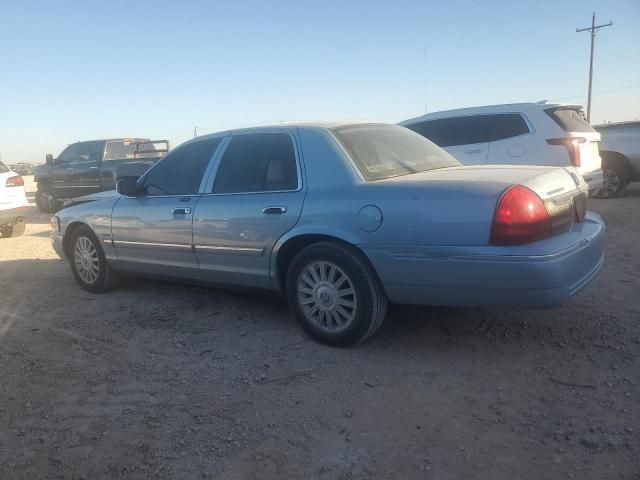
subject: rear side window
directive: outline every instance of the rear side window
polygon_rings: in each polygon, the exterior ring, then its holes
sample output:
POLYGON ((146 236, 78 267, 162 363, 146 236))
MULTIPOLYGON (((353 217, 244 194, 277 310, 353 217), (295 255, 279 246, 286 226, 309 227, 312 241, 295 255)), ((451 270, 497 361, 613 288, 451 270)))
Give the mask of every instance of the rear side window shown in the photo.
POLYGON ((487 138, 489 142, 507 139, 528 133, 530 132, 529 128, 523 117, 519 114, 497 114, 482 116, 486 118, 485 123, 487 138))
POLYGON ((136 152, 153 152, 155 148, 154 144, 148 141, 142 140, 119 140, 117 141, 111 141, 107 143, 105 153, 104 159, 107 160, 128 159, 132 159, 136 158, 136 152))
POLYGON ((430 140, 440 147, 444 147, 482 143, 487 141, 483 116, 468 116, 462 117, 446 118, 422 122, 406 126, 410 129, 430 140))
POLYGON ((567 132, 594 132, 596 131, 586 120, 583 112, 581 108, 573 108, 559 107, 557 108, 546 109, 545 111, 561 128, 567 132))
POLYGON ((292 139, 288 134, 280 133, 261 133, 240 135, 233 137, 224 154, 217 172, 213 188, 213 193, 240 193, 296 190, 298 186, 297 170, 294 147, 292 139))
POLYGON ((197 193, 206 168, 223 137, 202 140, 179 147, 170 153, 148 172, 144 180, 147 195, 187 195, 197 193))
POLYGON ((9 168, 4 164, 0 161, 0 173, 4 173, 9 172, 9 168))

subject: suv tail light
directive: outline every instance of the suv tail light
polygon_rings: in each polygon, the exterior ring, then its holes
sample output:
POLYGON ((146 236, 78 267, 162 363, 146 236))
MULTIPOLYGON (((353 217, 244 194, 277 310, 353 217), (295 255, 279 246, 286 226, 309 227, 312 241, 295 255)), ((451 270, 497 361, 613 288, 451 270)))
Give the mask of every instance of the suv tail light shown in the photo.
POLYGON ((527 187, 520 185, 513 185, 505 191, 498 202, 495 212, 491 232, 490 243, 494 245, 514 245, 523 244, 546 238, 552 235, 551 221, 545 205, 539 196, 527 187))
POLYGON ((580 150, 579 145, 586 142, 586 139, 582 137, 566 137, 564 138, 557 138, 547 139, 547 143, 551 145, 563 145, 567 150, 569 154, 571 164, 576 167, 580 167, 581 165, 580 150))
POLYGON ((5 187, 19 187, 24 186, 24 182, 22 177, 20 176, 13 176, 6 179, 5 187))

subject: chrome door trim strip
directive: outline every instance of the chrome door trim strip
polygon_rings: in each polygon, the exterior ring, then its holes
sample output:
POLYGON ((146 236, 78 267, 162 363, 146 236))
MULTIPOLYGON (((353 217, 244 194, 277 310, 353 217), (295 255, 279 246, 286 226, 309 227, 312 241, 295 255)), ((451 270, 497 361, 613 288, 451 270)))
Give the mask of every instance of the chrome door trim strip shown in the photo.
POLYGON ((204 253, 233 254, 239 255, 258 256, 262 256, 264 252, 264 248, 238 247, 229 247, 210 245, 195 245, 196 252, 201 251, 204 253))
POLYGON ((173 248, 183 250, 192 250, 193 246, 190 244, 176 244, 162 243, 140 242, 132 241, 114 240, 112 244, 116 247, 121 246, 127 246, 140 247, 142 248, 147 247, 163 249, 164 248, 173 248))

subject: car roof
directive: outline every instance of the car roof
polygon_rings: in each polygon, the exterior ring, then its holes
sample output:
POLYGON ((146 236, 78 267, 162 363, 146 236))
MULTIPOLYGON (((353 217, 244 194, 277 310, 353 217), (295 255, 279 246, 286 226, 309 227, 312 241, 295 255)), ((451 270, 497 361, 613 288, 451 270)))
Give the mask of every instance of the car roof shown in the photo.
POLYGON ((103 139, 83 140, 77 141, 70 144, 69 145, 77 143, 97 142, 101 142, 124 141, 145 141, 149 140, 148 138, 136 137, 123 137, 121 138, 109 138, 103 139))
POLYGON ((615 122, 597 125, 593 125, 593 129, 594 128, 599 130, 602 129, 629 128, 638 127, 640 126, 640 121, 624 121, 622 122, 615 122))
POLYGON ((394 125, 380 122, 336 121, 334 122, 304 122, 286 123, 247 127, 225 130, 201 136, 183 143, 188 143, 199 140, 221 136, 244 133, 255 133, 266 132, 276 130, 289 130, 291 131, 302 128, 306 128, 328 130, 340 127, 355 126, 379 126, 381 125, 390 126, 394 125))
POLYGON ((525 113, 529 111, 534 111, 545 110, 551 108, 563 107, 577 109, 583 106, 575 104, 569 104, 547 103, 544 101, 536 103, 530 102, 490 105, 464 108, 433 112, 406 120, 399 123, 400 125, 411 124, 419 121, 462 116, 471 115, 520 112, 525 113))

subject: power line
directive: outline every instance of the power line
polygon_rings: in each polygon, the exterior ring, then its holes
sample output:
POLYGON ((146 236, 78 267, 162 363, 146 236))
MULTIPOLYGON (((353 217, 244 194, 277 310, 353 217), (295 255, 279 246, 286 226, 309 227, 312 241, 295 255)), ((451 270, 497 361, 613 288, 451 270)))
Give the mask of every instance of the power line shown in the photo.
POLYGON ((591 114, 592 81, 593 73, 594 45, 596 31, 601 28, 602 28, 614 25, 611 20, 608 24, 595 25, 595 19, 596 15, 593 11, 592 18, 592 23, 591 27, 583 28, 582 29, 576 28, 576 32, 590 31, 591 35, 590 50, 590 58, 589 75, 588 90, 587 113, 587 121, 590 122, 591 114))

